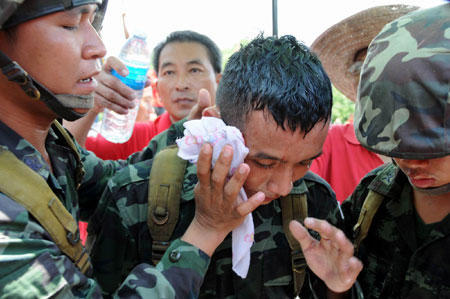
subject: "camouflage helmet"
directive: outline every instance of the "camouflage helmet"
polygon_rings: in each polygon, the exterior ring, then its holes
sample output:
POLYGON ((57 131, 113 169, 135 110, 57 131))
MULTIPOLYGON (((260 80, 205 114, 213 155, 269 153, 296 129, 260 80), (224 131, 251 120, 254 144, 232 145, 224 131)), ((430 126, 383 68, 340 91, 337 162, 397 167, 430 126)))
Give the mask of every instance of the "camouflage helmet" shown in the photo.
POLYGON ((42 16, 53 13, 71 9, 75 7, 90 4, 95 4, 99 5, 99 10, 94 21, 94 25, 97 30, 99 30, 103 19, 105 10, 106 10, 107 1, 97 0, 27 0, 3 0, 0 4, 0 29, 5 29, 42 16))
MULTIPOLYGON (((9 81, 16 82, 25 92, 31 98, 42 101, 52 110, 61 117, 67 120, 75 120, 85 115, 72 110, 74 108, 91 108, 93 104, 93 95, 55 95, 26 72, 17 62, 13 61, 4 53, 0 50, 0 68, 9 81)), ((80 6, 90 4, 97 4, 99 7, 94 20, 93 25, 98 32, 101 28, 101 24, 103 20, 107 5, 108 0, 1 0, 0 5, 0 30, 8 29, 23 23, 46 15, 71 9, 80 6)))
POLYGON ((354 122, 356 135, 360 143, 369 150, 387 156, 408 159, 429 159, 442 157, 450 155, 450 2, 433 8, 416 11, 401 17, 385 26, 370 44, 361 72, 354 122))

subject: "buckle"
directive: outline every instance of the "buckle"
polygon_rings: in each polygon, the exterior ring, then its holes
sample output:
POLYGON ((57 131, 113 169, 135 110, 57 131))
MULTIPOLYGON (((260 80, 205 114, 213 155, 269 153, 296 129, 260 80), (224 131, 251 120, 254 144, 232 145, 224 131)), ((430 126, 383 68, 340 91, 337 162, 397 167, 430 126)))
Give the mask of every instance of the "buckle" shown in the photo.
POLYGON ((152 244, 152 260, 153 260, 155 264, 161 260, 164 254, 167 250, 170 245, 171 242, 155 241, 153 241, 152 244))
POLYGON ((301 250, 296 250, 291 252, 291 257, 292 267, 295 272, 300 272, 298 273, 304 272, 307 266, 307 263, 303 253, 301 250))

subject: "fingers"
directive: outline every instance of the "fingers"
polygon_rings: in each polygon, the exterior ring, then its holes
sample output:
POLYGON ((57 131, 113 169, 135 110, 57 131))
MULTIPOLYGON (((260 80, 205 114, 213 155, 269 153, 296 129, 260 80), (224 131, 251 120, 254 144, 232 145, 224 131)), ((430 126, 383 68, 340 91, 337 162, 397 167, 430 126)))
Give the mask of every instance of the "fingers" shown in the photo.
POLYGON ((344 254, 352 256, 354 251, 354 247, 352 243, 348 240, 343 232, 334 226, 330 224, 326 221, 308 217, 304 222, 306 227, 316 231, 319 233, 323 241, 331 241, 333 246, 340 250, 340 254, 344 254))
POLYGON ((302 225, 297 221, 294 220, 289 223, 289 228, 295 239, 299 242, 301 246, 303 251, 305 252, 310 248, 311 248, 314 241, 315 241, 310 235, 304 226, 302 225))
POLYGON ((119 80, 118 78, 111 74, 111 70, 113 69, 123 76, 128 75, 128 70, 121 60, 116 57, 109 57, 103 67, 103 70, 95 78, 98 83, 95 93, 95 106, 100 110, 106 108, 121 114, 126 114, 131 107, 132 109, 135 105, 133 101, 136 97, 135 91, 119 80))
POLYGON ((205 89, 201 89, 199 92, 199 98, 197 104, 192 108, 190 113, 188 117, 189 120, 198 119, 202 118, 202 113, 204 109, 210 106, 211 106, 211 98, 209 92, 205 89))
POLYGON ((257 193, 251 196, 248 200, 241 203, 241 204, 236 207, 236 211, 238 215, 242 217, 245 216, 253 211, 258 207, 259 207, 264 200, 266 195, 262 192, 257 192, 257 193))
POLYGON ((202 145, 199 155, 197 163, 197 175, 199 183, 202 188, 210 188, 211 182, 210 177, 211 171, 212 151, 213 153, 211 144, 207 143, 206 143, 202 145))
POLYGON ((119 58, 114 56, 109 56, 103 66, 103 68, 106 72, 110 73, 113 69, 123 76, 127 76, 129 73, 129 72, 126 66, 119 58))

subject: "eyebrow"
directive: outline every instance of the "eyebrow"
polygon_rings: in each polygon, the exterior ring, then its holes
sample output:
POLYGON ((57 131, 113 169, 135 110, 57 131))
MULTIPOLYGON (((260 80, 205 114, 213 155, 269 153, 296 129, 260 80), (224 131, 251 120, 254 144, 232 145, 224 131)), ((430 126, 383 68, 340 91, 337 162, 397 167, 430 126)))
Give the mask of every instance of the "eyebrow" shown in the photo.
MULTIPOLYGON (((203 65, 203 64, 199 59, 195 59, 190 61, 189 62, 188 60, 187 65, 193 65, 197 64, 199 65, 203 65)), ((174 65, 174 63, 169 61, 170 62, 166 62, 161 65, 161 69, 165 68, 166 67, 174 65)))
MULTIPOLYGON (((253 158, 267 160, 273 160, 278 161, 282 163, 287 163, 287 161, 270 155, 262 152, 260 152, 256 154, 251 156, 253 158)), ((312 157, 303 160, 298 163, 301 163, 307 161, 312 160, 318 157, 322 154, 322 151, 320 151, 320 152, 312 157)))

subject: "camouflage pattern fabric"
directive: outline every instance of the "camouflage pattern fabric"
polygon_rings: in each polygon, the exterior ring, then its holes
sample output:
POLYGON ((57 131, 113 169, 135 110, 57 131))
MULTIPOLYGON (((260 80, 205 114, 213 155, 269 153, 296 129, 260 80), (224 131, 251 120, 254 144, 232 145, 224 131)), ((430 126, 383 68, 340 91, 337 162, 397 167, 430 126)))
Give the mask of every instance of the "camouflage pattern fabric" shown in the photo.
MULTIPOLYGON (((357 222, 362 205, 369 191, 373 190, 385 196, 383 201, 374 218, 367 236, 362 243, 357 256, 363 262, 364 268, 357 278, 366 299, 379 298, 387 299, 394 298, 419 298, 423 299, 450 298, 450 214, 441 223, 425 225, 416 214, 413 205, 412 188, 403 172, 393 164, 388 164, 372 171, 362 180, 351 197, 344 202, 341 207, 345 217, 345 232, 348 238, 353 239, 353 227, 357 222), (425 229, 426 233, 418 234, 419 228, 425 229)), ((339 215, 341 211, 336 211, 335 215, 339 215)))
POLYGON ((440 6, 424 10, 420 10, 406 15, 385 26, 369 46, 367 56, 361 71, 361 77, 354 120, 356 136, 362 145, 372 151, 387 156, 410 159, 428 159, 446 156, 450 153, 450 2, 440 6))
MULTIPOLYGON (((147 215, 148 203, 147 199, 149 174, 152 166, 152 161, 148 160, 127 167, 116 174, 110 182, 100 202, 99 208, 91 219, 88 228, 92 248, 91 255, 94 266, 94 276, 106 292, 113 292, 131 269, 141 262, 151 263, 152 240, 147 224, 147 215)), ((252 213, 255 225, 254 244, 251 250, 251 265, 246 279, 241 279, 232 270, 231 233, 216 250, 211 259, 211 263, 200 291, 200 298, 295 298, 292 274, 289 245, 283 231, 280 202, 276 200, 271 203, 258 208, 252 213)), ((308 173, 304 178, 294 183, 293 194, 307 194, 309 215, 324 219, 329 212, 338 208, 334 194, 327 183, 312 173, 308 173)), ((179 238, 185 231, 193 218, 195 213, 194 188, 197 181, 195 165, 188 164, 184 179, 180 209, 180 217, 171 239, 179 238)), ((175 139, 183 134, 182 122, 178 122, 152 140, 149 147, 157 151, 166 146, 174 143, 175 139)), ((306 282, 302 292, 302 299, 310 295, 306 282)), ((339 223, 343 219, 338 215, 328 220, 339 223)))
MULTIPOLYGON (((29 214, 25 208, 4 194, 0 192, 0 298, 45 298, 49 297, 68 298, 98 298, 102 296, 97 283, 92 279, 82 275, 69 258, 62 253, 52 240, 47 231, 29 214)), ((52 162, 53 171, 52 173, 40 153, 29 143, 0 121, 0 146, 12 152, 22 161, 46 180, 53 191, 76 220, 87 220, 95 209, 102 192, 106 187, 108 179, 119 169, 132 161, 101 161, 94 154, 79 148, 86 173, 78 192, 75 187, 74 171, 76 166, 76 160, 73 153, 51 129, 46 141, 46 147, 52 162)), ((143 263, 135 268, 121 287, 117 297, 154 298, 175 298, 176 294, 183 298, 193 298, 200 285, 209 263, 209 257, 198 249, 178 240, 172 246, 157 268, 143 263), (181 255, 182 259, 170 258, 174 251, 176 256, 181 255), (177 289, 172 284, 183 285, 177 289), (185 280, 192 283, 186 285, 185 280)), ((147 154, 152 155, 151 150, 147 149, 147 154)), ((141 153, 141 158, 146 157, 141 153)))

